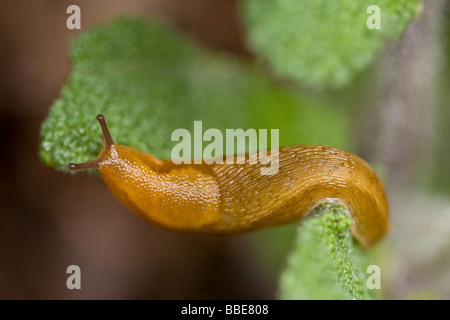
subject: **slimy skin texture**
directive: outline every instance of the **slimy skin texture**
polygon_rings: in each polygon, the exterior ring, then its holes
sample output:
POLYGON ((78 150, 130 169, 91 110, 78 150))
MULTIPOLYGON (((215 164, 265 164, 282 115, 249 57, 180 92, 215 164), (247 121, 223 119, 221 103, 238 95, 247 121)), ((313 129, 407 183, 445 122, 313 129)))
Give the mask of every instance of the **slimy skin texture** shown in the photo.
POLYGON ((355 155, 336 148, 319 145, 305 145, 279 148, 279 171, 273 175, 261 175, 262 163, 250 164, 249 158, 258 154, 246 154, 246 164, 175 164, 170 160, 163 160, 129 147, 115 144, 110 136, 102 115, 96 116, 102 127, 105 144, 97 159, 83 164, 70 164, 69 169, 73 170, 91 168, 97 168, 110 191, 133 212, 143 219, 154 225, 170 230, 182 232, 217 234, 235 234, 298 221, 306 217, 315 207, 325 202, 339 202, 347 207, 354 222, 351 231, 355 237, 365 249, 378 241, 389 230, 388 207, 384 187, 372 168, 364 161, 355 155))

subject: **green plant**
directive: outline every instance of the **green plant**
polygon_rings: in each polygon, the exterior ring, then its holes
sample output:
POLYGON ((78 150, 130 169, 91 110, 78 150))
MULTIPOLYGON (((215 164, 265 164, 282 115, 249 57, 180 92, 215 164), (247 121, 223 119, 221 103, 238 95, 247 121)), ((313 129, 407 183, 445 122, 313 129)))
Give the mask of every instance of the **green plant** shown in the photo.
POLYGON ((243 15, 249 42, 254 51, 269 64, 277 75, 305 85, 317 88, 328 87, 340 87, 349 83, 355 76, 359 72, 368 66, 388 39, 395 39, 401 34, 408 23, 415 17, 421 6, 421 0, 378 0, 369 2, 348 0, 338 0, 334 1, 322 0, 281 0, 277 1, 267 0, 243 0, 243 15), (366 23, 370 15, 366 9, 371 5, 377 5, 381 11, 381 29, 369 30, 366 23))

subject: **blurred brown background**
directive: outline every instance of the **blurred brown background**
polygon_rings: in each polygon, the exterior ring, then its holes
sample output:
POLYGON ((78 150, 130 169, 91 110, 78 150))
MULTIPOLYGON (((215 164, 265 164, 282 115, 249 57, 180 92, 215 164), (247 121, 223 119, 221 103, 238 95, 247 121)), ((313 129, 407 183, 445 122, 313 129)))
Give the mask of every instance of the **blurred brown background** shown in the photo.
POLYGON ((75 178, 45 166, 38 157, 39 133, 40 125, 64 83, 71 68, 67 57, 69 41, 80 31, 66 29, 66 9, 71 3, 81 7, 82 31, 121 14, 143 15, 173 24, 206 45, 248 56, 244 46, 238 18, 236 1, 183 0, 81 1, 71 2, 52 0, 2 2, 0 17, 0 144, 0 298, 5 299, 130 299, 140 299, 273 298, 275 291, 275 281, 268 279, 255 263, 248 248, 248 236, 222 237, 183 235, 164 231, 145 224, 132 214, 108 192, 101 179, 80 175, 75 178), (80 265, 82 290, 67 290, 66 285, 66 268, 72 264, 80 265))

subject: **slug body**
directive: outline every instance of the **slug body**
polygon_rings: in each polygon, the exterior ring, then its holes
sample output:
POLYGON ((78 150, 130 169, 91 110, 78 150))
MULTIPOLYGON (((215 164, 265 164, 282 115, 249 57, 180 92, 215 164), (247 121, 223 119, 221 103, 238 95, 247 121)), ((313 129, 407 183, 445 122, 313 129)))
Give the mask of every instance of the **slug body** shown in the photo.
POLYGON ((363 247, 368 247, 381 238, 389 230, 388 215, 388 206, 383 185, 371 167, 359 157, 339 149, 320 145, 305 145, 279 148, 279 172, 273 175, 261 175, 261 163, 250 164, 249 158, 257 154, 247 154, 245 164, 175 164, 170 160, 163 160, 129 147, 115 144, 109 134, 103 116, 96 116, 102 127, 105 144, 97 159, 83 164, 69 164, 69 170, 97 168, 110 191, 132 211, 152 224, 171 230, 187 232, 221 234, 229 234, 240 233, 301 220, 321 203, 338 201, 347 207, 354 222, 350 230, 363 247))

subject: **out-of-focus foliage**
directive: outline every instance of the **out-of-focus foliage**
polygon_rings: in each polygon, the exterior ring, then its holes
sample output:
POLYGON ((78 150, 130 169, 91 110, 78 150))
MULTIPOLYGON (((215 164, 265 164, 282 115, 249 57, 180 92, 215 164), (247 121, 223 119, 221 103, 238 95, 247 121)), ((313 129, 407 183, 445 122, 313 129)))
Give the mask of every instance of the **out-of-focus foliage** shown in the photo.
POLYGON ((434 160, 431 164, 429 170, 428 170, 422 174, 427 175, 426 181, 431 189, 439 191, 446 195, 450 194, 450 122, 450 110, 449 106, 450 96, 450 91, 448 90, 450 82, 450 23, 447 18, 445 25, 447 33, 443 33, 443 42, 446 47, 443 53, 445 58, 441 62, 446 61, 440 73, 438 89, 440 94, 439 103, 437 110, 436 123, 433 129, 435 133, 433 142, 434 160))
POLYGON ((346 84, 353 79, 354 75, 363 69, 371 62, 387 39, 398 37, 407 25, 410 20, 414 18, 421 7, 421 0, 376 0, 372 1, 332 0, 243 0, 242 10, 248 42, 257 55, 267 61, 277 75, 313 87, 338 87, 346 84), (370 5, 377 5, 381 11, 381 29, 370 30, 367 26, 367 19, 372 15, 366 11, 370 5))
POLYGON ((54 167, 65 168, 69 162, 82 162, 95 158, 102 147, 101 131, 94 117, 99 113, 105 114, 115 143, 127 145, 166 159, 176 142, 171 142, 172 131, 177 128, 186 128, 192 131, 194 120, 203 120, 203 130, 210 128, 280 128, 280 145, 319 143, 348 148, 348 120, 334 106, 326 106, 317 100, 294 92, 275 83, 256 68, 238 61, 234 57, 221 54, 214 54, 198 47, 188 40, 167 27, 144 20, 121 18, 109 24, 85 32, 76 38, 71 47, 70 53, 73 69, 59 99, 55 102, 42 126, 40 156, 47 164, 54 167))

